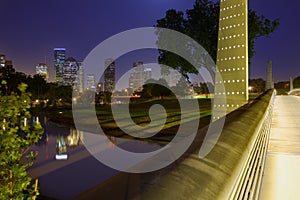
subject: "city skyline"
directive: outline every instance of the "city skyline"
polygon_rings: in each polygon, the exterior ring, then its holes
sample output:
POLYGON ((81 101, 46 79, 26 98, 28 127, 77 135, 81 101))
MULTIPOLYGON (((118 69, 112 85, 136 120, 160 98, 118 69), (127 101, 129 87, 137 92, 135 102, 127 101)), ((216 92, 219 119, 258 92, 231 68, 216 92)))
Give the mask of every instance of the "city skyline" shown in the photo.
POLYGON ((133 0, 119 1, 91 0, 85 2, 81 0, 64 1, 54 0, 43 1, 35 0, 28 1, 2 0, 0 15, 3 29, 0 33, 0 130, 1 164, 0 199, 7 199, 164 199, 293 199, 300 195, 297 185, 300 174, 297 166, 300 160, 300 136, 299 131, 300 109, 300 71, 298 66, 299 30, 294 22, 300 15, 297 9, 300 5, 299 1, 279 2, 255 0, 151 0, 147 1, 133 0), (191 8, 195 1, 195 9, 191 8))
MULTIPOLYGON (((14 1, 3 1, 2 6, 4 11, 0 13, 0 17, 4 19, 4 25, 8 31, 0 33, 0 54, 4 54, 11 60, 13 60, 16 70, 34 75, 36 63, 43 63, 46 56, 46 62, 50 75, 50 81, 54 81, 53 48, 58 47, 64 47, 69 50, 68 54, 80 60, 84 60, 85 56, 97 45, 102 41, 111 36, 120 32, 133 28, 148 26, 153 26, 157 19, 164 17, 166 10, 172 8, 184 11, 193 7, 194 0, 179 2, 172 0, 162 2, 157 0, 149 2, 138 2, 131 0, 127 2, 103 1, 93 1, 88 4, 81 3, 81 1, 72 1, 72 5, 66 2, 51 1, 45 2, 33 1, 27 4, 22 2, 18 2, 14 1), (81 15, 71 15, 70 12, 63 12, 67 7, 74 10, 82 11, 81 15), (47 9, 47 13, 42 12, 41 6, 47 9), (110 11, 115 10, 113 16, 110 11), (70 27, 80 27, 73 29, 70 27), (116 7, 117 2, 120 6, 116 7), (59 2, 60 7, 57 6, 59 2)), ((281 24, 278 30, 271 34, 271 38, 261 38, 256 41, 256 55, 251 61, 249 69, 250 78, 261 78, 265 79, 268 60, 273 60, 273 68, 274 78, 276 82, 289 80, 289 76, 296 76, 300 75, 300 71, 297 67, 297 54, 299 51, 299 30, 294 26, 292 18, 297 18, 298 12, 295 10, 300 3, 294 0, 291 4, 284 4, 284 2, 277 2, 253 0, 249 2, 249 8, 270 19, 281 18, 281 24)), ((128 58, 121 60, 119 66, 130 70, 132 62, 143 59, 144 63, 156 61, 157 53, 153 52, 146 54, 136 55, 132 58, 128 58)))

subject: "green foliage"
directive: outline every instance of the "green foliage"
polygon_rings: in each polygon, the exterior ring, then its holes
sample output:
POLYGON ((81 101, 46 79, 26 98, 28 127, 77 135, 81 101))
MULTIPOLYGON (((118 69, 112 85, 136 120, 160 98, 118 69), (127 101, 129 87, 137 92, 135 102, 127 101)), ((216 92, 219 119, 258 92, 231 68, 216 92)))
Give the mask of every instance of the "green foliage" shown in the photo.
POLYGON ((300 76, 298 77, 296 77, 293 81, 293 87, 296 88, 300 88, 300 76))
POLYGON ((260 37, 264 36, 269 38, 271 33, 272 33, 279 27, 280 23, 279 19, 276 19, 273 21, 270 20, 265 18, 265 16, 260 16, 255 12, 257 11, 249 10, 248 17, 248 27, 249 31, 248 36, 248 49, 249 47, 248 55, 250 59, 249 60, 255 55, 255 40, 260 37))
POLYGON ((201 94, 206 94, 206 95, 210 93, 209 89, 206 83, 202 83, 201 81, 200 86, 200 90, 201 94))
MULTIPOLYGON (((39 123, 32 124, 34 126, 25 125, 24 121, 31 118, 29 110, 31 101, 28 94, 26 92, 27 84, 20 84, 17 86, 19 95, 13 92, 9 95, 6 95, 0 92, 0 160, 1 158, 0 167, 0 199, 28 199, 32 198, 34 191, 31 185, 31 179, 27 174, 26 169, 33 164, 31 163, 37 154, 34 152, 27 152, 26 161, 22 160, 25 152, 29 147, 40 139, 43 129, 39 123)), ((6 81, 2 81, 1 89, 7 88, 6 81)))
POLYGON ((274 83, 274 87, 276 90, 277 95, 287 95, 290 90, 290 82, 288 81, 279 81, 281 82, 274 83))
POLYGON ((20 92, 18 89, 18 85, 22 83, 27 83, 27 81, 26 81, 28 77, 23 73, 21 72, 16 72, 16 70, 11 66, 0 67, 0 78, 2 83, 5 83, 5 87, 0 88, 0 91, 4 94, 19 93, 20 92))
POLYGON ((103 96, 103 101, 107 103, 111 103, 112 97, 112 93, 108 91, 104 91, 103 96))
POLYGON ((263 93, 265 91, 265 87, 266 83, 265 82, 263 79, 259 78, 260 79, 250 79, 249 82, 249 86, 253 87, 252 88, 250 92, 253 93, 263 93))
POLYGON ((28 88, 28 92, 30 92, 33 100, 38 99, 46 99, 46 93, 49 89, 49 86, 45 80, 42 76, 36 74, 32 77, 29 76, 27 79, 27 83, 30 87, 28 88))
POLYGON ((43 100, 48 100, 47 104, 57 106, 55 105, 70 104, 72 101, 72 87, 69 85, 59 85, 55 83, 47 83, 41 75, 35 75, 32 77, 20 72, 16 72, 16 70, 11 66, 0 67, 0 79, 2 84, 5 84, 0 90, 3 94, 9 95, 13 93, 20 94, 18 87, 21 83, 25 83, 29 86, 27 92, 30 93, 31 100, 35 101, 36 99, 43 100))
MULTIPOLYGON (((188 9, 185 13, 171 9, 167 11, 164 18, 157 20, 155 27, 159 27, 166 28, 178 31, 189 36, 195 40, 206 49, 214 61, 216 61, 217 53, 218 30, 219 22, 219 13, 220 7, 219 2, 215 2, 208 0, 196 0, 192 9, 188 9)), ((279 19, 275 19, 274 21, 267 19, 263 16, 259 16, 255 11, 249 9, 248 16, 248 25, 249 29, 248 40, 249 53, 248 51, 249 61, 255 54, 254 46, 256 39, 263 36, 270 37, 270 34, 274 32, 279 26, 279 19)), ((187 72, 194 73, 198 72, 184 59, 173 53, 161 50, 160 49, 158 61, 162 64, 169 66, 180 71, 186 77, 187 72)), ((158 42, 159 47, 164 42, 161 36, 162 32, 157 32, 159 37, 158 42)), ((192 51, 187 44, 186 52, 192 51)), ((178 47, 183 48, 182 44, 178 47)))
POLYGON ((150 79, 146 81, 146 82, 143 86, 142 97, 144 98, 148 98, 161 97, 159 98, 163 99, 163 97, 170 96, 172 95, 172 92, 171 92, 167 83, 165 80, 166 79, 153 80, 155 79, 150 79))

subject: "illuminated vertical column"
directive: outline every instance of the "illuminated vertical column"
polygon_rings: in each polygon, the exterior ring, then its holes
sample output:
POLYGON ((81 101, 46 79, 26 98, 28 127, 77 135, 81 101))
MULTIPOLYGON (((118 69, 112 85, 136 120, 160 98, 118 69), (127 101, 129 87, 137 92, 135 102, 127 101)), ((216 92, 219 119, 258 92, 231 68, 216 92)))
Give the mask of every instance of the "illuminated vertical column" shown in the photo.
POLYGON ((293 82, 293 78, 291 76, 290 78, 290 91, 294 89, 293 82))
MULTIPOLYGON (((217 108, 226 109, 226 114, 240 107, 248 101, 248 0, 221 0, 220 5, 220 17, 219 21, 218 44, 217 60, 216 64, 217 68, 217 73, 220 73, 221 76, 215 80, 215 107, 217 108), (226 98, 226 105, 218 105, 218 98, 226 98)), ((214 118, 223 117, 215 114, 214 118)))
POLYGON ((268 63, 266 75, 267 75, 266 78, 266 90, 274 88, 273 78, 272 67, 272 61, 268 61, 268 63))

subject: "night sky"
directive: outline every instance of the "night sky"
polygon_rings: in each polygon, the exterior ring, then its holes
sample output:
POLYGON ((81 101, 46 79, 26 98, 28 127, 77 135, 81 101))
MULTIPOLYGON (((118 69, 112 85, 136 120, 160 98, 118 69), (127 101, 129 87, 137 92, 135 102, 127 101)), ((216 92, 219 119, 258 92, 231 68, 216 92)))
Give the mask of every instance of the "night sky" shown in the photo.
MULTIPOLYGON (((30 74, 34 74, 36 64, 46 61, 50 72, 50 80, 53 80, 54 67, 53 64, 53 48, 58 47, 63 47, 67 48, 67 57, 71 56, 80 61, 82 61, 92 49, 104 40, 113 35, 128 29, 155 25, 157 19, 164 17, 166 10, 172 8, 183 11, 192 7, 194 0, 127 0, 123 1, 119 0, 91 0, 87 1, 79 0, 49 0, 45 1, 37 0, 29 0, 25 1, 13 0, 2 0, 0 4, 0 17, 1 21, 0 38, 0 54, 5 54, 9 60, 13 60, 14 66, 17 70, 30 74)), ((270 19, 281 18, 281 24, 278 30, 268 38, 259 39, 256 43, 256 54, 252 61, 250 68, 250 78, 256 78, 260 77, 265 79, 265 73, 268 59, 273 61, 273 70, 275 81, 288 80, 291 75, 295 77, 300 75, 300 62, 298 61, 300 49, 300 30, 298 23, 300 16, 299 7, 300 9, 300 0, 279 1, 269 0, 249 0, 249 7, 264 15, 270 19)), ((117 67, 121 67, 125 68, 132 67, 133 62, 141 60, 146 63, 156 61, 155 53, 151 52, 134 56, 130 59, 123 60, 123 62, 117 63, 117 67)))

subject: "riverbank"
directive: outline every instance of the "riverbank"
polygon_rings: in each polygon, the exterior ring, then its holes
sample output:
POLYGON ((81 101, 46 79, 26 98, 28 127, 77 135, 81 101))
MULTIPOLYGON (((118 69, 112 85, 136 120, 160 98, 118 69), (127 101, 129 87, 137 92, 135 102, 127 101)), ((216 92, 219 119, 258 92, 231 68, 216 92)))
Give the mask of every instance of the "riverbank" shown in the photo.
MULTIPOLYGON (((181 111, 180 106, 177 100, 156 100, 144 102, 142 101, 133 103, 129 105, 130 115, 133 121, 137 124, 141 126, 147 126, 151 121, 149 117, 148 112, 151 106, 156 104, 160 104, 165 108, 167 115, 166 122, 163 128, 159 133, 152 137, 144 140, 151 140, 163 142, 169 142, 176 134, 180 124, 184 123, 188 123, 194 121, 199 121, 199 128, 203 128, 210 123, 211 107, 211 101, 208 99, 199 99, 198 102, 200 113, 194 110, 198 109, 193 108, 183 111, 188 113, 188 118, 182 119, 181 111)), ((95 106, 96 115, 103 131, 108 136, 136 139, 130 136, 125 133, 119 128, 114 120, 113 115, 111 111, 111 106, 116 106, 121 110, 123 106, 129 106, 125 104, 119 105, 112 105, 108 104, 104 105, 95 106)), ((66 106, 62 107, 53 107, 39 108, 41 107, 32 108, 32 115, 45 116, 50 120, 54 122, 62 125, 66 125, 71 127, 75 127, 72 110, 72 106, 66 106)), ((88 114, 87 117, 83 117, 82 121, 86 126, 84 131, 91 131, 92 124, 89 124, 91 120, 90 120, 88 114)), ((82 109, 82 113, 90 111, 82 109)), ((130 124, 126 124, 126 126, 131 126, 130 124)))

